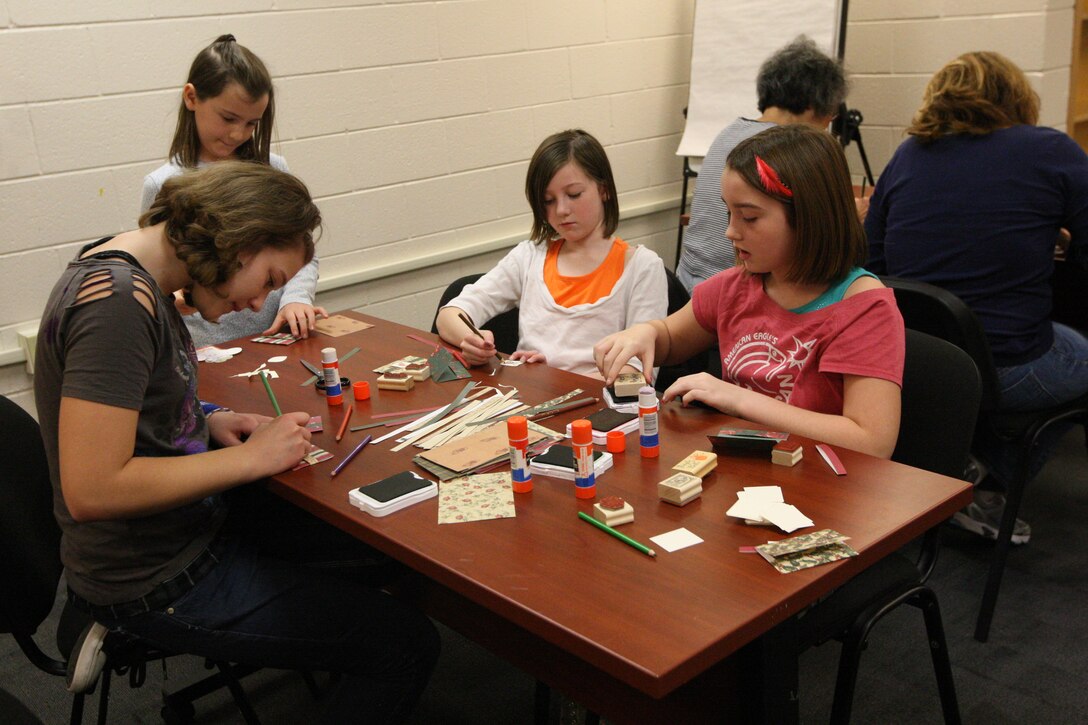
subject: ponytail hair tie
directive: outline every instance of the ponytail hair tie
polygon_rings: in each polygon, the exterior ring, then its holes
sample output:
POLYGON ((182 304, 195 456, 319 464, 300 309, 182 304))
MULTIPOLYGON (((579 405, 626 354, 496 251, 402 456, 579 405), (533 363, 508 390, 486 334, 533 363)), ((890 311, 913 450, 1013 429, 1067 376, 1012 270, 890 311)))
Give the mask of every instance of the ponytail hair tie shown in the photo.
POLYGON ((793 193, 791 189, 783 183, 774 169, 758 155, 754 155, 755 161, 759 178, 764 190, 770 193, 774 193, 792 199, 793 193))

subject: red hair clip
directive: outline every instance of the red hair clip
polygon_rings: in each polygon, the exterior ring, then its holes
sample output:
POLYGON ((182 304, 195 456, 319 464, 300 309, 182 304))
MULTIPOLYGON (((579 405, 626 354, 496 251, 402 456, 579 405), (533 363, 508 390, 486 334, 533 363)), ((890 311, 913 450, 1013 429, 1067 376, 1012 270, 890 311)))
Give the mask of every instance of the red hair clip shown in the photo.
POLYGON ((757 155, 754 156, 758 174, 760 181, 766 191, 775 193, 790 198, 794 197, 791 189, 782 182, 775 170, 760 157, 757 155))

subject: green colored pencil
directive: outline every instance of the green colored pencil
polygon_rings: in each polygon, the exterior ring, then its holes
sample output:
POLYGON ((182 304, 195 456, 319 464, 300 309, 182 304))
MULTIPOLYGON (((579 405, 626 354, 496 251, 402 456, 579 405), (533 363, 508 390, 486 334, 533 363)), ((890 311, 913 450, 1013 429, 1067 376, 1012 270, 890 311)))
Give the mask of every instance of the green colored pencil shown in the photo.
POLYGON ((578 516, 582 519, 617 538, 643 553, 655 558, 657 553, 652 549, 629 537, 609 526, 588 515, 583 512, 579 511, 578 516))
POLYGON ((262 369, 260 376, 272 405, 275 411, 277 416, 281 416, 282 412, 267 377, 266 373, 262 369))

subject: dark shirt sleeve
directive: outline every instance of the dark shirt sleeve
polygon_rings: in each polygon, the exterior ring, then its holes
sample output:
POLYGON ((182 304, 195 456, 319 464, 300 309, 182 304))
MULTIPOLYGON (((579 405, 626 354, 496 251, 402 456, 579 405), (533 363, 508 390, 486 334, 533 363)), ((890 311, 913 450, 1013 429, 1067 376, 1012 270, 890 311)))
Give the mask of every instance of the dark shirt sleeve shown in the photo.
MULTIPOLYGON (((156 359, 160 323, 133 296, 130 285, 115 283, 113 293, 107 297, 80 304, 69 311, 65 325, 63 344, 64 368, 61 395, 124 408, 138 410, 142 408, 156 359)), ((112 274, 124 274, 115 269, 112 274)))

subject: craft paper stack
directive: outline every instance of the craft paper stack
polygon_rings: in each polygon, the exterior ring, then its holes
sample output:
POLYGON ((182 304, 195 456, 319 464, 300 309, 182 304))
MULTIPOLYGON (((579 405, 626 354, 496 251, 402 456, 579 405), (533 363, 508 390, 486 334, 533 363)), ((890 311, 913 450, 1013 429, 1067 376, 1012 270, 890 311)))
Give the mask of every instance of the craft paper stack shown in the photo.
POLYGON ((849 538, 831 529, 826 529, 808 534, 755 546, 755 551, 771 564, 781 573, 788 573, 856 556, 857 552, 844 543, 849 538))
MULTIPOLYGON (((487 426, 472 434, 424 452, 413 458, 414 462, 437 476, 444 481, 460 476, 489 472, 509 465, 509 440, 505 422, 487 426)), ((539 449, 542 441, 545 445, 551 441, 539 426, 530 425, 529 436, 530 449, 539 449)))
POLYGON ((813 522, 795 507, 785 503, 780 486, 760 486, 758 487, 747 487, 738 493, 738 501, 725 514, 729 516, 744 519, 746 524, 761 525, 774 525, 788 533, 800 528, 812 526, 813 522))

